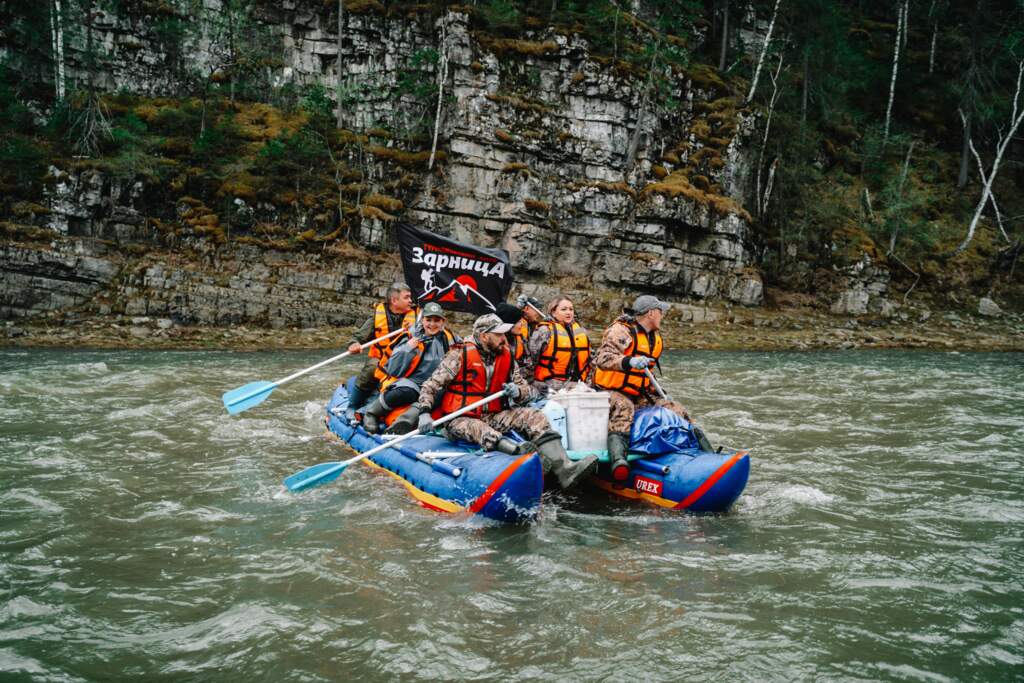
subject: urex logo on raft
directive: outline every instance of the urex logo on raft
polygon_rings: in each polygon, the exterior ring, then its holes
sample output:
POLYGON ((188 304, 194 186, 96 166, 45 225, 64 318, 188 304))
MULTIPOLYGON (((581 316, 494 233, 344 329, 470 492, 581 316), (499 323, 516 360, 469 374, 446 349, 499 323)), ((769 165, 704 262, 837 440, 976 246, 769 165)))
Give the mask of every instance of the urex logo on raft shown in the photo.
POLYGON ((468 272, 478 272, 487 277, 496 277, 502 280, 505 276, 505 263, 495 259, 490 263, 479 257, 463 255, 457 252, 426 244, 426 250, 430 253, 424 253, 424 248, 413 246, 411 264, 422 264, 437 270, 446 269, 456 269, 468 272), (435 253, 438 251, 452 251, 452 253, 435 253))
POLYGON ((635 477, 634 487, 638 492, 651 494, 660 497, 663 492, 663 482, 644 477, 639 475, 635 477))

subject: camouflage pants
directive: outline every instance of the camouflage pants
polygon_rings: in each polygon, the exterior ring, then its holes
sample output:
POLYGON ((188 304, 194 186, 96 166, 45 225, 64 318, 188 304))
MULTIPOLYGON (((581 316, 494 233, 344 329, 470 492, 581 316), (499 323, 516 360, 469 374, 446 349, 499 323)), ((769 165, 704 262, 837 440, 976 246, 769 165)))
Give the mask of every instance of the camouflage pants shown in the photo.
POLYGON ((542 412, 533 408, 515 407, 497 413, 485 414, 480 418, 468 417, 457 417, 446 425, 449 438, 463 440, 478 444, 488 450, 492 449, 505 432, 513 429, 529 440, 534 439, 546 432, 552 431, 552 427, 542 412))
POLYGON ((650 397, 643 395, 635 398, 612 389, 609 393, 609 412, 608 429, 609 433, 630 433, 634 415, 636 409, 652 405, 665 407, 684 418, 690 420, 686 410, 681 404, 674 401, 659 399, 652 401, 650 397))
POLYGON ((363 366, 358 373, 355 380, 355 386, 364 391, 370 393, 376 392, 379 386, 379 382, 374 375, 379 359, 367 356, 363 366))

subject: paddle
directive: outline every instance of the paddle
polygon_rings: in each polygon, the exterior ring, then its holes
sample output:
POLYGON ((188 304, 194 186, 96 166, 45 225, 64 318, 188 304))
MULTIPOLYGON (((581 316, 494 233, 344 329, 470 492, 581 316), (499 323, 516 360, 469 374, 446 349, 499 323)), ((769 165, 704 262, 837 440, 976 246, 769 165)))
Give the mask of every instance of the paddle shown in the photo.
MULTIPOLYGON (((703 431, 691 421, 692 428, 701 449, 706 451, 713 452, 713 447, 703 431)), ((659 395, 662 399, 672 401, 671 397, 664 391, 649 368, 645 368, 645 373, 659 395)))
POLYGON ((544 321, 550 321, 551 317, 546 313, 542 311, 531 303, 528 302, 527 305, 539 314, 540 314, 544 321))
MULTIPOLYGON (((289 491, 295 492, 330 482, 339 477, 348 466, 354 463, 411 438, 426 433, 415 430, 371 449, 345 461, 321 463, 310 467, 290 476, 284 480, 284 484, 289 491)), ((500 391, 475 402, 439 419, 433 423, 432 429, 505 395, 505 391, 500 391)))
MULTIPOLYGON (((224 405, 228 412, 233 415, 262 403, 270 394, 277 387, 301 376, 348 356, 351 352, 347 351, 275 382, 257 381, 224 393, 222 397, 224 405)), ((361 350, 402 333, 405 329, 401 328, 379 338, 367 342, 359 346, 361 350)))

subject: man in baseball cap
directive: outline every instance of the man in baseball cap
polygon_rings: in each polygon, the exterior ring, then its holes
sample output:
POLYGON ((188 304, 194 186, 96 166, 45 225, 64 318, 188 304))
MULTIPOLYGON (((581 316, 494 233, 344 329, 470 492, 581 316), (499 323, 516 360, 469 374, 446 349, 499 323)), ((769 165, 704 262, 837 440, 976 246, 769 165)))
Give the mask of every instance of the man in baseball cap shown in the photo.
POLYGON ((650 369, 654 367, 664 348, 664 342, 660 332, 661 322, 670 305, 650 294, 636 297, 631 307, 604 332, 601 344, 593 359, 595 370, 593 377, 594 386, 609 392, 608 447, 610 473, 616 481, 627 481, 632 473, 626 457, 635 409, 649 405, 664 406, 688 420, 689 416, 682 405, 655 395, 650 378, 650 369))
POLYGON ((520 455, 536 451, 540 457, 545 473, 552 472, 561 488, 569 488, 582 480, 596 468, 596 456, 591 456, 575 462, 571 461, 561 444, 561 438, 541 411, 523 405, 536 397, 535 391, 524 378, 509 349, 506 335, 514 327, 493 313, 478 317, 473 326, 473 337, 452 349, 422 387, 416 407, 419 413, 418 429, 425 434, 432 428, 433 419, 452 413, 485 397, 503 391, 505 395, 446 424, 447 438, 478 444, 486 450, 495 450, 509 454, 520 455), (513 430, 531 440, 519 444, 503 434, 513 430))
POLYGON ((631 310, 634 317, 640 316, 655 308, 659 309, 663 313, 667 312, 670 307, 668 303, 661 301, 652 295, 640 295, 634 301, 631 310))

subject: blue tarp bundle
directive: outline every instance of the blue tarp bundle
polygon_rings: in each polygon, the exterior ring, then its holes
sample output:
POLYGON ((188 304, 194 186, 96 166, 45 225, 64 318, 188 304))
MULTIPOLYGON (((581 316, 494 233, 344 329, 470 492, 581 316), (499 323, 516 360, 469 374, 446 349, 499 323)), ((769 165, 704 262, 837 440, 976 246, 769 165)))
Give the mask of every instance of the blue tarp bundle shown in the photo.
POLYGON ((691 448, 698 448, 699 446, 691 424, 675 413, 665 407, 645 407, 636 411, 631 433, 630 451, 652 455, 658 455, 691 448))

